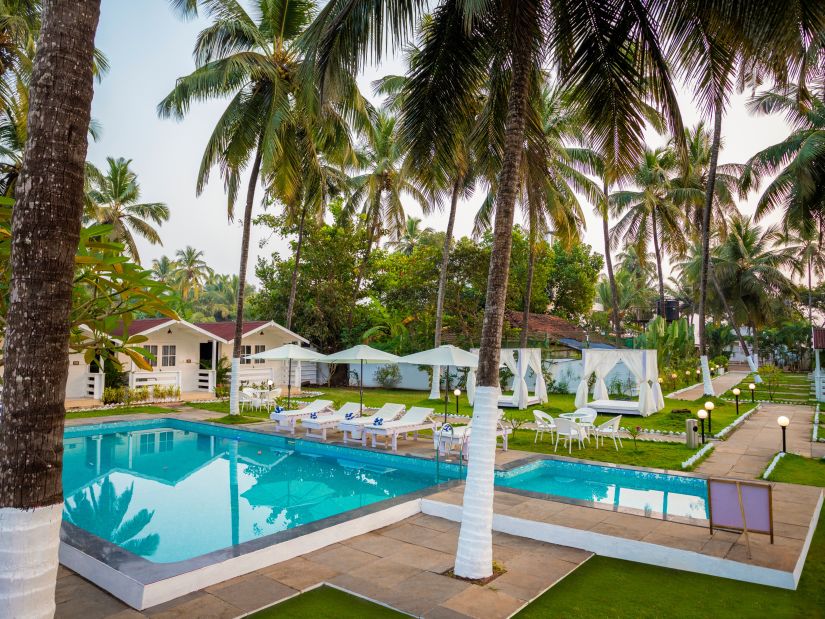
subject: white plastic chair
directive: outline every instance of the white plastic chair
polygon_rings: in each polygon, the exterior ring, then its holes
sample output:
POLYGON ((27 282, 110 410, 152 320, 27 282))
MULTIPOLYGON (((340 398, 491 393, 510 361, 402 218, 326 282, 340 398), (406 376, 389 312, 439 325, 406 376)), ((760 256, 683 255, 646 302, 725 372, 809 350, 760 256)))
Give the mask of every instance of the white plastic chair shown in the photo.
POLYGON ((254 408, 254 399, 253 395, 249 393, 245 390, 240 390, 238 394, 239 410, 243 411, 246 406, 249 406, 250 408, 254 408))
POLYGON ((622 418, 621 414, 601 424, 594 429, 597 445, 599 447, 599 441, 601 437, 601 445, 603 446, 604 437, 608 436, 612 438, 615 447, 618 452, 619 446, 623 447, 619 433, 620 423, 622 418), (618 447, 616 443, 618 437, 618 447))
POLYGON ((554 437, 556 429, 556 425, 553 417, 539 410, 534 410, 533 412, 536 429, 536 434, 534 444, 540 439, 543 440, 543 435, 545 432, 549 433, 552 441, 554 437))
POLYGON ((585 430, 578 423, 566 418, 560 417, 555 420, 556 426, 556 439, 553 451, 557 451, 558 444, 560 439, 564 439, 564 446, 568 446, 568 452, 572 454, 572 444, 573 440, 577 440, 579 444, 579 449, 583 448, 583 441, 587 438, 585 430))
POLYGON ((575 412, 586 416, 579 417, 576 422, 586 433, 589 441, 589 435, 594 431, 596 418, 598 414, 595 409, 588 407, 582 407, 575 412))

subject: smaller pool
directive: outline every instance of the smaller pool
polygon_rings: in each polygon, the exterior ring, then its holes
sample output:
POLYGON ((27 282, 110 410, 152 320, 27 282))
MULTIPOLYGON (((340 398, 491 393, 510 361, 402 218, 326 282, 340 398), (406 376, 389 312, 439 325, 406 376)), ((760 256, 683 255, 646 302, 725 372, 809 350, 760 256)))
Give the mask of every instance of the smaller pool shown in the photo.
POLYGON ((677 517, 693 520, 707 520, 707 483, 705 479, 636 470, 627 468, 611 467, 548 459, 539 461, 513 470, 497 474, 496 485, 612 506, 618 510, 642 514, 653 517, 677 517))

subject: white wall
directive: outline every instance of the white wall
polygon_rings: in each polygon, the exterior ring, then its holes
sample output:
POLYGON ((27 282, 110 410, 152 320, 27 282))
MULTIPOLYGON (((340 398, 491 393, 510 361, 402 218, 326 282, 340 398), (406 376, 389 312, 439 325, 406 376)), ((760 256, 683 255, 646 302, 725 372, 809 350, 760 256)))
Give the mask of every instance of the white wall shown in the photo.
POLYGON ((66 386, 66 398, 83 398, 88 397, 87 392, 87 375, 90 367, 86 363, 82 354, 75 353, 69 355, 69 365, 68 376, 66 386))

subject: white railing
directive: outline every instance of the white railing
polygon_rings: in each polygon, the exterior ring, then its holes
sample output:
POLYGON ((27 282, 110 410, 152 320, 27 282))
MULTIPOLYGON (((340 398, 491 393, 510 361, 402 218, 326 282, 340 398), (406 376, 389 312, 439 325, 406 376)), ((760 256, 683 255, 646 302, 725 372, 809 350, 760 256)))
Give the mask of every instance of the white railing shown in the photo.
POLYGON ((215 388, 215 376, 216 374, 214 370, 202 370, 204 369, 198 371, 197 378, 197 389, 200 391, 204 391, 213 392, 215 388))
POLYGON ((88 397, 98 400, 102 400, 103 392, 105 385, 105 375, 101 373, 92 373, 87 373, 86 392, 88 397))
POLYGON ((181 371, 147 372, 141 371, 139 372, 131 372, 129 375, 129 384, 130 388, 149 387, 157 385, 162 385, 164 386, 173 385, 181 388, 181 371))
POLYGON ((261 367, 257 368, 253 367, 242 367, 239 370, 239 379, 241 382, 254 383, 265 383, 270 380, 277 383, 274 368, 261 367))

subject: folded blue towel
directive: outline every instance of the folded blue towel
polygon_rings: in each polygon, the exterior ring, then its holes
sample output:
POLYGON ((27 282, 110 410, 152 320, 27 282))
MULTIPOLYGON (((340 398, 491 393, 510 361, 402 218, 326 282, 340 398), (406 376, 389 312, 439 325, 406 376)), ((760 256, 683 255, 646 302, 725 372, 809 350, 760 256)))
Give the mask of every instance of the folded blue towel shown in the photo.
POLYGON ((284 410, 283 408, 278 405, 276 405, 274 409, 275 414, 279 414, 283 412, 284 410))
POLYGON ((354 413, 353 413, 350 412, 345 414, 345 418, 346 420, 350 420, 354 418, 354 413))
POLYGON ((453 432, 453 428, 450 423, 445 423, 441 428, 440 432, 445 433, 443 432, 448 432, 452 433, 453 432))
POLYGON ((317 412, 311 412, 310 414, 310 418, 313 419, 317 419, 318 416, 317 412))
POLYGON ((375 426, 379 426, 383 425, 383 418, 375 418, 373 424, 375 426))

